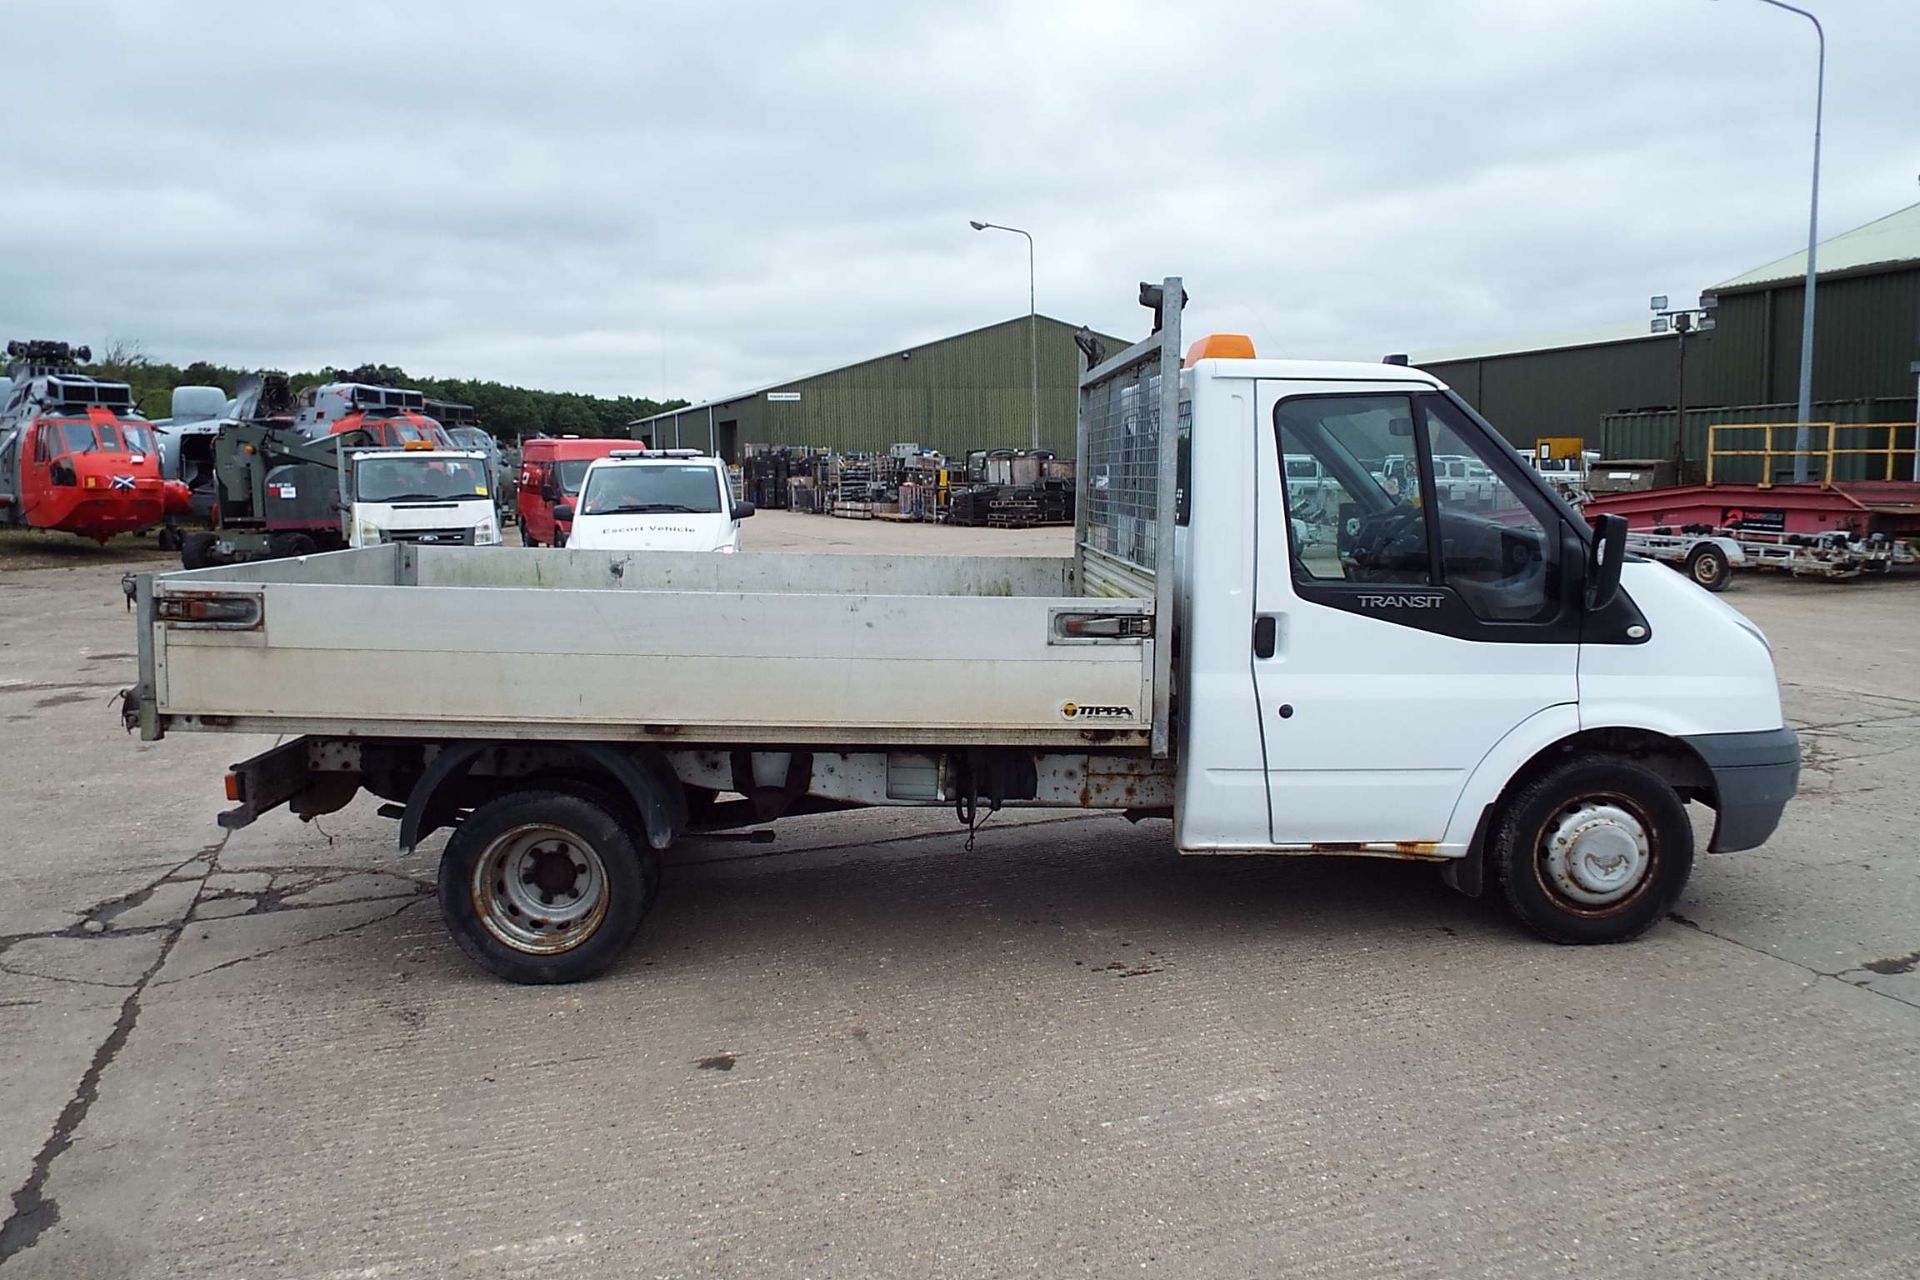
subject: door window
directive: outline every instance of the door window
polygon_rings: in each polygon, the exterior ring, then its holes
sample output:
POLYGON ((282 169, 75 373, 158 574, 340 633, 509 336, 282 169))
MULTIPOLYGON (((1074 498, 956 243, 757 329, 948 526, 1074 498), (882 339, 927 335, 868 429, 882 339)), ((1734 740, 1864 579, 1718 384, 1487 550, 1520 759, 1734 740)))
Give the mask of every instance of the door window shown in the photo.
POLYGON ((1548 532, 1557 526, 1549 511, 1536 511, 1528 499, 1541 506, 1538 493, 1509 486, 1483 455, 1479 433, 1470 429, 1458 407, 1438 396, 1423 398, 1427 443, 1434 465, 1433 504, 1438 532, 1440 577, 1480 619, 1503 622, 1534 620, 1557 610, 1559 599, 1553 542, 1548 532))
POLYGON ((1296 577, 1309 580, 1428 585, 1432 579, 1432 563, 1420 497, 1415 446, 1414 410, 1410 396, 1305 396, 1281 401, 1274 411, 1284 469, 1290 545, 1296 577))

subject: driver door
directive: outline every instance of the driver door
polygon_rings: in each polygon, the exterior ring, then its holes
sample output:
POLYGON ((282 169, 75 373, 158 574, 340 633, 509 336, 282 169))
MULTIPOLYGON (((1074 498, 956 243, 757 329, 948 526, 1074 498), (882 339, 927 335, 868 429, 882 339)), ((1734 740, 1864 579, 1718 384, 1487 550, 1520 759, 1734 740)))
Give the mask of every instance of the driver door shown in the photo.
POLYGON ((1570 572, 1563 572, 1562 515, 1507 467, 1510 452, 1448 398, 1406 382, 1369 385, 1261 381, 1256 432, 1259 467, 1253 665, 1264 743, 1272 841, 1280 845, 1439 842, 1472 770, 1503 736, 1542 709, 1576 702, 1579 616, 1570 572), (1495 476, 1485 502, 1434 484, 1434 454, 1477 456, 1495 476), (1284 462, 1315 457, 1325 477, 1317 502, 1284 483, 1284 462))

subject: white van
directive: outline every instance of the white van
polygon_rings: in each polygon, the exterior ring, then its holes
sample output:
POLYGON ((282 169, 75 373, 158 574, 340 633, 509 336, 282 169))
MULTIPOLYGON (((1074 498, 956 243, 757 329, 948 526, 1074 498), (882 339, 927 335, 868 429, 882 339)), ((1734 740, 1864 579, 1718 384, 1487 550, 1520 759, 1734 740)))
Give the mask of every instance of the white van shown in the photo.
POLYGON ((754 514, 753 504, 733 500, 723 460, 691 450, 621 450, 590 464, 575 503, 556 507, 556 518, 573 522, 567 546, 578 549, 681 551, 736 553, 740 548, 740 521, 754 514))

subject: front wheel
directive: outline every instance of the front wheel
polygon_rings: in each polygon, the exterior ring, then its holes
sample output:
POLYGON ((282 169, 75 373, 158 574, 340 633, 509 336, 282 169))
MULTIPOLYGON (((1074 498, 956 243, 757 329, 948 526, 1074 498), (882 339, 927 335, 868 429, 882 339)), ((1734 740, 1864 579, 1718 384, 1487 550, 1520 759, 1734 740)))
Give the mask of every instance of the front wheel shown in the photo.
POLYGON ((443 917, 453 939, 471 959, 500 978, 526 984, 575 982, 594 976, 614 963, 630 943, 655 893, 658 880, 657 858, 612 807, 583 796, 559 791, 527 790, 502 795, 480 806, 462 822, 448 842, 439 867, 438 888, 443 917))
POLYGON ((217 534, 205 531, 194 531, 184 535, 180 548, 182 567, 187 570, 195 570, 205 568, 221 562, 217 555, 217 534))
POLYGON ((1627 759, 1589 754, 1569 759, 1504 800, 1491 830, 1487 857, 1512 912, 1535 933, 1557 943, 1584 944, 1624 941, 1645 932, 1671 909, 1688 879, 1694 858, 1693 834, 1682 801, 1662 777, 1627 759))

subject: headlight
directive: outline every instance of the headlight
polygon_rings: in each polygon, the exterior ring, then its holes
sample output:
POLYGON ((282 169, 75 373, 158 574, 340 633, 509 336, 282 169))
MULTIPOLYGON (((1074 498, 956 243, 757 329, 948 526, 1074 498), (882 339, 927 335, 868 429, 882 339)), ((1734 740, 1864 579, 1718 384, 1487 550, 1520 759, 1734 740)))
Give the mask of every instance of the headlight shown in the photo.
POLYGON ((378 525, 368 522, 362 522, 359 527, 359 540, 366 545, 376 545, 384 541, 382 531, 378 525))

